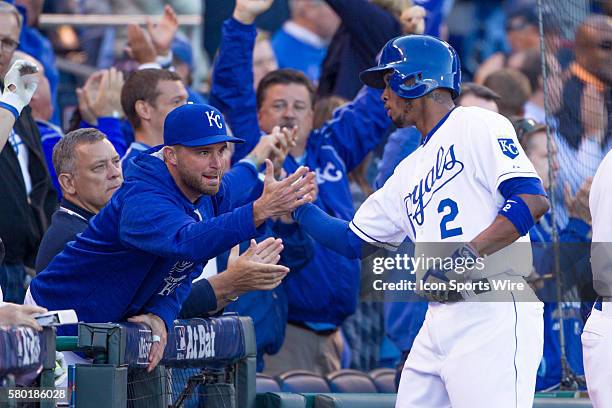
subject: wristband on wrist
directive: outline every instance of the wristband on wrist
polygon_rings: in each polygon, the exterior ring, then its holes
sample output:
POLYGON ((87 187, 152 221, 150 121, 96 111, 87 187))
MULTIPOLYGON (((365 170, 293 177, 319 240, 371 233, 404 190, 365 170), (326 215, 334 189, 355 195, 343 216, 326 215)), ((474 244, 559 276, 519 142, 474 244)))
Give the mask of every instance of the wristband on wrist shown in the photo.
POLYGON ((507 218, 515 227, 521 236, 526 235, 531 228, 535 225, 534 221, 528 206, 518 195, 513 195, 507 200, 499 211, 498 214, 507 218))

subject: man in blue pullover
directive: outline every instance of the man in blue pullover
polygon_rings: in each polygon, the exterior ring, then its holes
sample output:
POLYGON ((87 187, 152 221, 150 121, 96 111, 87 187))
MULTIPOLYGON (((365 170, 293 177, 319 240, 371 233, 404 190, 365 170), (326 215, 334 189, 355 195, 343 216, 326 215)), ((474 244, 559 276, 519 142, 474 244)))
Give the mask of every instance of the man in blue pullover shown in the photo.
MULTIPOLYGON (((149 356, 149 371, 153 370, 162 357, 167 335, 191 287, 191 280, 199 275, 206 261, 238 243, 258 236, 266 219, 283 214, 312 199, 314 174, 303 167, 282 181, 274 181, 272 163, 266 160, 266 175, 261 196, 253 202, 249 202, 251 188, 258 184, 258 163, 245 160, 237 164, 222 178, 228 141, 235 143, 243 140, 228 135, 226 126, 220 113, 208 105, 187 104, 177 108, 168 115, 164 124, 164 144, 134 159, 124 173, 125 181, 106 206, 91 220, 87 229, 72 242, 32 281, 29 291, 29 301, 51 309, 75 309, 81 322, 129 321, 147 324, 151 327, 153 344, 149 356)), ((201 302, 210 302, 210 310, 215 310, 234 298, 236 294, 209 286, 208 297, 201 302), (214 294, 222 292, 223 296, 216 298, 214 294)), ((270 284, 279 283, 289 270, 283 266, 274 266, 267 277, 270 284)))
MULTIPOLYGON (((352 103, 336 111, 332 120, 319 129, 313 129, 314 86, 302 73, 287 68, 269 73, 260 83, 256 94, 253 89, 253 74, 251 69, 256 31, 253 19, 271 6, 271 1, 238 0, 232 17, 224 23, 222 41, 213 72, 211 102, 223 112, 234 132, 244 137, 247 141, 236 149, 236 156, 240 157, 240 150, 249 151, 263 132, 268 134, 274 126, 298 127, 297 143, 285 161, 284 169, 289 174, 303 164, 316 170, 318 187, 316 205, 330 215, 346 220, 353 218, 354 210, 347 176, 380 141, 389 123, 381 102, 379 90, 364 88, 352 103)), ((340 368, 341 339, 338 328, 346 318, 355 311, 359 294, 359 262, 343 257, 314 242, 314 255, 309 263, 299 272, 288 277, 285 282, 289 305, 288 323, 285 343, 278 354, 266 360, 266 371, 274 374, 293 368, 309 369, 324 374, 340 368)))

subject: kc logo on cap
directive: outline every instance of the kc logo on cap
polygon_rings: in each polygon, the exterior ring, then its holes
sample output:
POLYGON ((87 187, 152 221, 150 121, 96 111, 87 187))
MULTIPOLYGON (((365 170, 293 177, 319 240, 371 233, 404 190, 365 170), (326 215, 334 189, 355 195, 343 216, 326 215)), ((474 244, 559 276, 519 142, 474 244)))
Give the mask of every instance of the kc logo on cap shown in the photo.
POLYGON ((167 146, 178 145, 194 147, 199 146, 204 146, 218 143, 227 142, 241 143, 243 140, 229 135, 227 129, 225 122, 220 112, 212 106, 203 104, 195 104, 189 103, 173 109, 167 116, 164 122, 164 144, 167 146))
POLYGON ((212 123, 214 120, 214 122, 217 127, 217 128, 221 129, 223 128, 223 124, 218 122, 221 118, 221 116, 214 111, 211 110, 206 112, 206 116, 207 116, 209 122, 209 126, 213 127, 212 123))

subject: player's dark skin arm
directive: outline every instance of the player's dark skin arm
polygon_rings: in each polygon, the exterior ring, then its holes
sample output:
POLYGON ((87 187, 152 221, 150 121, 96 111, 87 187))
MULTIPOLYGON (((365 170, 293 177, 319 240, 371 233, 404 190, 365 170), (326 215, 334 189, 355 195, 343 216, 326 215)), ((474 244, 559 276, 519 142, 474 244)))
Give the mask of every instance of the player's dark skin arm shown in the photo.
MULTIPOLYGON (((472 240, 471 244, 478 252, 481 256, 490 255, 507 246, 518 239, 520 235, 515 226, 505 217, 501 215, 497 215, 492 224, 472 240)), ((522 194, 517 195, 522 198, 529 208, 534 221, 537 222, 550 208, 549 200, 544 196, 540 195, 522 194)))

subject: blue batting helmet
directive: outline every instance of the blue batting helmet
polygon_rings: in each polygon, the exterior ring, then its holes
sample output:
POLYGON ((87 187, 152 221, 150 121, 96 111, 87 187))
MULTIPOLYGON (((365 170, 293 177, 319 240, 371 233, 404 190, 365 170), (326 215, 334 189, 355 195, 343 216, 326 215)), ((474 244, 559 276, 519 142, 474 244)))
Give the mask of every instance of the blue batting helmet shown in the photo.
POLYGON ((360 77, 361 81, 367 85, 376 88, 385 88, 384 75, 390 71, 389 85, 394 92, 403 98, 412 99, 421 97, 438 88, 450 89, 453 99, 459 95, 461 82, 460 62, 456 51, 447 43, 434 37, 425 35, 407 35, 392 39, 383 48, 378 66, 361 72, 360 77))

